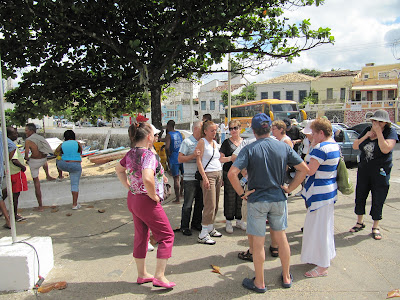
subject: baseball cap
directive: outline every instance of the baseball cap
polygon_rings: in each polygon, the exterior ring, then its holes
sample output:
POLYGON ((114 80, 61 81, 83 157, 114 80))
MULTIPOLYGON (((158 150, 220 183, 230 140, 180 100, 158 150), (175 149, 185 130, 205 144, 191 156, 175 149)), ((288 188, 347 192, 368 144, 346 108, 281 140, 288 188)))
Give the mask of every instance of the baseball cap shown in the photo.
POLYGON ((159 134, 161 131, 158 129, 152 124, 149 125, 152 127, 154 134, 159 134))
POLYGON ((264 127, 267 127, 261 123, 267 122, 270 127, 272 123, 270 117, 265 114, 266 113, 258 113, 252 118, 251 127, 251 128, 256 129, 264 127))

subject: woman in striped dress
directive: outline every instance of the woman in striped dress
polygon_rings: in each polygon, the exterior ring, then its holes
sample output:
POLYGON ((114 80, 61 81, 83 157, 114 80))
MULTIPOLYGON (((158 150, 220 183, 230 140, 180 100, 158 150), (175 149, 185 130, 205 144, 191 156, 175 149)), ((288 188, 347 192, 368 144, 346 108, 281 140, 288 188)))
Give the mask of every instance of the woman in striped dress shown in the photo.
POLYGON ((304 274, 307 277, 314 277, 327 276, 331 260, 335 257, 334 230, 334 204, 337 198, 337 185, 336 181, 337 171, 337 167, 340 156, 340 150, 339 146, 332 138, 332 127, 330 121, 324 118, 318 118, 311 124, 313 143, 313 150, 306 157, 309 169, 302 195, 306 201, 307 211, 304 227, 302 244, 301 259, 303 263, 315 264, 317 266, 304 274))

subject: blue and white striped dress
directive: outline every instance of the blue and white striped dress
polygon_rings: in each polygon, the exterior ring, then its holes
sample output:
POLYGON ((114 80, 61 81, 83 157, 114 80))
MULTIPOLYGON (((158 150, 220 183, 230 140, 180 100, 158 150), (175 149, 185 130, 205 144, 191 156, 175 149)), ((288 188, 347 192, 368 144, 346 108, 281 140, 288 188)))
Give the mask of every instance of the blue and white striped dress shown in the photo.
POLYGON ((312 157, 320 163, 320 165, 315 174, 311 176, 307 176, 302 194, 303 198, 306 200, 307 206, 311 212, 331 203, 335 203, 337 198, 337 185, 336 181, 337 171, 337 167, 340 156, 340 148, 338 144, 333 142, 322 142, 314 147, 309 155, 306 158, 307 165, 312 157))
POLYGON ((334 204, 337 198, 337 185, 336 181, 337 171, 337 166, 340 156, 340 150, 339 145, 333 142, 325 142, 317 144, 306 158, 306 162, 309 163, 311 158, 317 159, 320 165, 315 174, 306 178, 302 196, 306 200, 308 208, 305 220, 302 243, 301 260, 304 263, 314 264, 321 267, 329 267, 332 259, 336 256, 334 238, 334 204))

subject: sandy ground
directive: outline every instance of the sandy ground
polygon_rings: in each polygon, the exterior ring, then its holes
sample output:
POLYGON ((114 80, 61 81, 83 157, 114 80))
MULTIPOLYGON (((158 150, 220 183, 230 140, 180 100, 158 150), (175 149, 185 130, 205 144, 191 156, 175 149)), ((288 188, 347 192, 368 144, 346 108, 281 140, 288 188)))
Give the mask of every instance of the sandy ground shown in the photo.
MULTIPOLYGON (((117 160, 109 162, 105 164, 97 165, 99 164, 94 164, 90 162, 88 157, 82 157, 82 177, 97 176, 115 174, 115 165, 117 164, 117 160)), ((56 166, 56 159, 55 158, 48 160, 49 172, 52 177, 58 177, 58 172, 56 166)), ((27 177, 28 181, 32 181, 31 173, 28 165, 25 173, 27 177)), ((39 173, 39 180, 45 180, 46 176, 42 167, 39 173)), ((67 172, 63 172, 64 178, 69 178, 69 173, 67 172)))

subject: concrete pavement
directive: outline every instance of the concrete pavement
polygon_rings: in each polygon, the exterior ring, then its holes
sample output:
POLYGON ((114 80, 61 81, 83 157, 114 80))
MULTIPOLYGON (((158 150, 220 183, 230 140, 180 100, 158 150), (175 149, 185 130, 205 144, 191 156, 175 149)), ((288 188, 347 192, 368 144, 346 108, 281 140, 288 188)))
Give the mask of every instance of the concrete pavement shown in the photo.
MULTIPOLYGON (((355 224, 356 218, 354 214, 354 195, 347 196, 339 195, 339 199, 335 207, 335 238, 337 253, 327 277, 310 279, 304 277, 303 273, 313 267, 300 262, 301 241, 302 235, 300 229, 303 225, 305 214, 304 202, 298 197, 289 197, 289 226, 286 233, 292 250, 291 263, 291 271, 294 277, 294 286, 290 289, 282 289, 280 285, 280 262, 278 258, 272 258, 266 250, 265 276, 268 292, 263 295, 253 293, 240 286, 244 277, 253 277, 253 264, 237 259, 237 253, 247 249, 246 233, 236 228, 233 234, 225 234, 223 211, 223 196, 221 196, 216 226, 224 235, 214 246, 203 245, 196 243, 197 233, 190 237, 183 236, 180 232, 176 233, 173 255, 168 264, 166 275, 168 279, 177 283, 176 287, 169 291, 152 287, 150 283, 139 286, 135 283, 137 276, 135 264, 132 256, 133 228, 131 216, 126 207, 125 198, 118 197, 84 204, 83 209, 72 212, 70 205, 59 206, 55 213, 50 210, 40 213, 27 209, 22 212, 29 220, 17 224, 17 236, 51 236, 53 240, 55 266, 45 280, 45 284, 60 281, 68 281, 67 289, 39 295, 41 299, 135 299, 154 298, 195 299, 246 299, 271 297, 277 299, 378 299, 384 299, 389 291, 400 287, 400 226, 398 222, 400 209, 400 174, 399 151, 396 150, 391 185, 383 214, 383 219, 380 226, 384 238, 380 241, 372 240, 371 233, 372 222, 369 216, 365 217, 366 229, 356 234, 347 232, 355 224), (221 267, 222 275, 211 272, 211 264, 221 267), (104 209, 105 213, 99 213, 98 209, 104 209)), ((179 227, 181 205, 172 204, 173 197, 169 197, 164 206, 173 228, 179 227)), ((36 299, 32 291, 0 294, 0 299, 36 299)), ((150 252, 148 256, 147 263, 149 272, 155 272, 156 252, 150 252)), ((356 169, 350 169, 351 179, 355 182, 356 169)), ((9 235, 10 231, 1 229, 0 237, 9 235)), ((113 185, 120 192, 122 185, 113 185)), ((269 234, 267 234, 266 249, 269 245, 269 234)))

